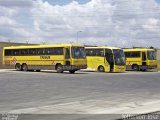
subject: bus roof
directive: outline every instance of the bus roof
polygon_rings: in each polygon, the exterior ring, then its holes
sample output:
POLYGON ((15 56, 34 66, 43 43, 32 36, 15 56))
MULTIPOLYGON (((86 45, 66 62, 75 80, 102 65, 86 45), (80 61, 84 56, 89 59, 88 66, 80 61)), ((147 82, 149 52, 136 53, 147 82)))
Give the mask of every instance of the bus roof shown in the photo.
POLYGON ((97 46, 95 47, 84 47, 87 48, 95 48, 108 49, 122 49, 117 47, 104 46, 97 46))
POLYGON ((148 48, 125 48, 122 50, 127 51, 149 51, 147 50, 152 51, 156 51, 154 49, 148 48))
POLYGON ((44 48, 55 47, 64 47, 77 46, 83 47, 83 45, 77 44, 49 44, 47 45, 28 45, 18 46, 14 46, 4 47, 4 49, 19 49, 32 48, 43 48, 46 47, 44 48))

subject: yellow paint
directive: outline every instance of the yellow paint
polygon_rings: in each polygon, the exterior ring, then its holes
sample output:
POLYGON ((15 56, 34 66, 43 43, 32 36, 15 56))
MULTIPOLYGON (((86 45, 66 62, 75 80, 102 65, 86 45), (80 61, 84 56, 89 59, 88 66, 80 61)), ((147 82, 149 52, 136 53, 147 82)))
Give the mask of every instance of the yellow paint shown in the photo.
MULTIPOLYGON (((87 56, 87 63, 88 69, 96 69, 94 70, 98 71, 99 66, 103 66, 105 70, 105 72, 111 72, 110 70, 110 65, 106 59, 105 54, 105 49, 108 49, 112 51, 112 55, 113 53, 113 50, 122 50, 122 49, 114 47, 109 47, 103 46, 101 47, 84 47, 87 49, 85 50, 90 49, 103 49, 104 55, 105 56, 87 56)), ((113 54, 113 59, 114 63, 113 71, 112 72, 124 72, 126 69, 125 64, 123 65, 115 65, 115 61, 114 56, 113 54)))
POLYGON ((77 59, 72 57, 72 49, 70 48, 75 47, 80 47, 85 48, 81 45, 77 44, 58 44, 56 45, 42 45, 26 46, 18 46, 4 47, 3 52, 3 54, 5 50, 14 49, 12 50, 27 49, 35 48, 33 49, 44 48, 53 48, 62 47, 64 52, 63 55, 36 55, 28 56, 30 55, 24 56, 4 56, 4 53, 3 56, 3 64, 6 65, 16 65, 14 64, 19 63, 21 66, 24 63, 28 65, 43 65, 41 66, 45 65, 49 66, 50 65, 54 65, 58 64, 58 63, 62 65, 66 65, 66 61, 69 61, 70 63, 70 65, 77 66, 83 66, 87 65, 87 61, 86 58, 81 59, 77 59), (66 48, 69 48, 70 50, 70 57, 69 59, 65 59, 65 56, 66 48))
POLYGON ((126 66, 130 66, 135 65, 142 66, 142 62, 147 62, 146 63, 146 66, 157 66, 157 60, 149 60, 148 57, 147 52, 150 51, 156 51, 154 49, 144 48, 133 48, 129 49, 124 49, 124 52, 140 52, 140 57, 135 57, 137 58, 132 57, 126 58, 126 66), (142 59, 142 53, 143 51, 146 55, 146 60, 144 61, 142 59))

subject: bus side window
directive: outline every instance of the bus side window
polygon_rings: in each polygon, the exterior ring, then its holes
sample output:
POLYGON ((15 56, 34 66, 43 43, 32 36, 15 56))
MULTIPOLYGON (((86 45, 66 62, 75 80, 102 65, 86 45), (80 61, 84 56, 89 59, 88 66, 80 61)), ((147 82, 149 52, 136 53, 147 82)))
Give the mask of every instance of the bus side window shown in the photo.
POLYGON ((43 55, 43 48, 38 48, 37 51, 38 56, 39 55, 43 55))
POLYGON ((53 48, 53 54, 56 55, 63 55, 63 48, 61 47, 56 47, 58 48, 53 48))
POLYGON ((94 49, 86 49, 86 56, 95 56, 95 55, 94 52, 95 54, 94 49))
POLYGON ((46 48, 46 54, 51 55, 54 53, 53 48, 46 48))
POLYGON ((146 60, 146 56, 145 52, 142 52, 142 60, 145 61, 146 60))
POLYGON ((130 57, 130 53, 129 52, 125 52, 125 56, 126 58, 130 57))
POLYGON ((66 51, 65 58, 68 59, 70 58, 70 49, 68 48, 66 48, 66 51))
POLYGON ((37 50, 35 49, 29 49, 29 55, 36 55, 37 54, 37 50))
POLYGON ((20 55, 28 55, 28 49, 21 49, 20 51, 20 55))
POLYGON ((12 56, 12 51, 14 50, 5 50, 5 51, 4 55, 7 56, 12 56))
POLYGON ((19 54, 19 50, 13 50, 13 56, 18 56, 19 54))

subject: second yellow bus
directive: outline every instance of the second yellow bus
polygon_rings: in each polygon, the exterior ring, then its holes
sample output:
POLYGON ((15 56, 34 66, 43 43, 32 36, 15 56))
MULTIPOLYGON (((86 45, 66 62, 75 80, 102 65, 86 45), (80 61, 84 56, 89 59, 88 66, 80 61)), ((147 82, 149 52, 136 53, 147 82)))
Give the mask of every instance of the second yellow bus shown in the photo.
POLYGON ((112 47, 108 47, 104 46, 100 47, 96 46, 97 47, 85 47, 86 50, 87 62, 88 69, 93 69, 100 72, 124 72, 126 70, 125 65, 125 56, 123 50, 123 49, 112 47))

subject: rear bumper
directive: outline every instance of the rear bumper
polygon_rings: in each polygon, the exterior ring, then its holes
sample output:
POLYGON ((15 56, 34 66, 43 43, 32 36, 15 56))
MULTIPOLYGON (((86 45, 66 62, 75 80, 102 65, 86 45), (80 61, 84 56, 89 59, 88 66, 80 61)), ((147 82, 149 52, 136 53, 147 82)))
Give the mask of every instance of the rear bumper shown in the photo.
POLYGON ((75 70, 86 69, 87 67, 87 65, 83 65, 77 66, 73 65, 69 66, 64 65, 66 66, 63 66, 63 70, 67 70, 65 71, 71 70, 75 70))

